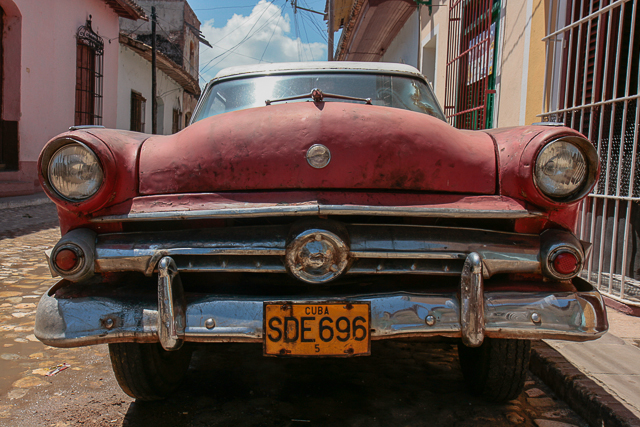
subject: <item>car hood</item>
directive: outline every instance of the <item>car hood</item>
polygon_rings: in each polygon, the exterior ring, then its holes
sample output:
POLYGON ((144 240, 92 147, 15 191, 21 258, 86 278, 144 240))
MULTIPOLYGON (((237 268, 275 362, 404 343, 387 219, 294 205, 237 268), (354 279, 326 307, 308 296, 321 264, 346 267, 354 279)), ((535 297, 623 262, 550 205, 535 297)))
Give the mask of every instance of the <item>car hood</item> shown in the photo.
POLYGON ((143 143, 139 160, 139 190, 141 195, 205 192, 298 189, 331 189, 402 190, 480 194, 496 194, 496 157, 493 139, 483 132, 460 131, 429 115, 394 108, 341 102, 299 102, 261 107, 222 114, 200 121, 172 136, 153 136, 143 143), (307 151, 313 144, 322 144, 330 150, 331 160, 326 167, 318 169, 311 167, 306 158, 307 151))

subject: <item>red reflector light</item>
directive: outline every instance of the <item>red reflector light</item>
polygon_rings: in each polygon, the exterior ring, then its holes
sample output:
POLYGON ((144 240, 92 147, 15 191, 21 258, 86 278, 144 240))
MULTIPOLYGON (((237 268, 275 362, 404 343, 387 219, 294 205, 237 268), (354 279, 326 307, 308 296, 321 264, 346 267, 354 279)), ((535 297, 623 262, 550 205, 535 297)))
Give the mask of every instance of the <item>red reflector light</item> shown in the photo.
POLYGON ((78 256, 73 250, 69 249, 63 249, 58 251, 55 257, 55 263, 58 268, 63 271, 69 271, 73 269, 77 265, 78 261, 78 256))
POLYGON ((557 273, 563 275, 567 275, 571 274, 575 272, 578 266, 578 261, 577 257, 573 253, 567 252, 562 252, 557 255, 553 260, 553 266, 557 273))

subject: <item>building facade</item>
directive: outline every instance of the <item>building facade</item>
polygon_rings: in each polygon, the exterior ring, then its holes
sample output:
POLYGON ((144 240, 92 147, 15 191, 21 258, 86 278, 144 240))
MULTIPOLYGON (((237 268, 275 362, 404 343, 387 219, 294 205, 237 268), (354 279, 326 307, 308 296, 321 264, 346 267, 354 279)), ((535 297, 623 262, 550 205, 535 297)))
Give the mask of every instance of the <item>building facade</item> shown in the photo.
POLYGON ((32 0, 0 0, 0 25, 2 29, 0 48, 0 197, 28 194, 40 191, 37 175, 36 164, 41 149, 50 138, 74 125, 98 124, 115 127, 117 118, 118 44, 108 42, 118 38, 120 17, 133 21, 144 18, 144 13, 133 0, 60 0, 43 2, 32 0))
POLYGON ((335 55, 338 59, 404 62, 417 66, 432 84, 449 122, 458 128, 477 129, 526 125, 543 121, 560 122, 581 132, 596 145, 603 170, 596 188, 583 204, 578 231, 580 238, 594 244, 583 274, 609 298, 640 309, 640 157, 638 152, 640 72, 640 22, 638 0, 443 0, 423 1, 391 0, 333 0, 343 5, 336 12, 337 27, 344 29, 335 55), (408 2, 412 3, 418 22, 404 11, 408 2), (378 19, 383 11, 387 13, 388 23, 378 19))
MULTIPOLYGON (((175 66, 171 67, 166 66, 167 61, 161 61, 158 65, 164 74, 175 80, 183 88, 178 108, 174 102, 176 93, 158 90, 157 95, 165 94, 157 99, 159 112, 158 117, 158 133, 169 133, 173 130, 185 127, 189 122, 200 95, 199 78, 199 46, 201 42, 208 44, 200 34, 200 22, 186 0, 138 0, 137 2, 149 16, 152 6, 156 8, 157 21, 156 28, 156 43, 158 51, 175 66), (173 123, 174 113, 179 115, 179 124, 177 128, 173 123), (168 70, 173 67, 174 73, 168 70), (162 122, 162 131, 159 130, 162 122)), ((120 30, 123 35, 147 46, 152 44, 152 33, 151 22, 139 23, 121 18, 120 23, 120 30)), ((148 114, 151 114, 151 98, 146 95, 148 114)), ((151 133, 151 121, 146 124, 146 131, 151 133)), ((129 45, 124 49, 133 47, 129 45)), ((152 82, 149 77, 148 83, 152 82)))
MULTIPOLYGON (((507 1, 503 0, 443 0, 430 2, 410 0, 354 0, 349 3, 350 13, 342 26, 343 30, 335 57, 340 60, 353 60, 399 62, 415 66, 424 74, 431 83, 449 121, 457 127, 473 129, 531 123, 541 111, 539 102, 530 102, 528 90, 529 76, 524 70, 528 70, 530 61, 544 61, 544 45, 541 52, 531 51, 532 17, 543 17, 543 11, 533 7, 533 3, 543 4, 542 0, 507 1)), ((541 71, 534 79, 545 79, 541 71)))
MULTIPOLYGON (((120 46, 118 86, 118 111, 116 128, 148 133, 152 133, 152 111, 151 104, 152 94, 151 77, 152 71, 151 60, 152 50, 150 46, 121 33, 119 38, 120 46)), ((172 134, 185 127, 185 99, 189 100, 187 112, 192 111, 191 100, 199 98, 200 90, 197 80, 189 73, 161 52, 157 52, 156 89, 157 113, 157 134, 172 134)))

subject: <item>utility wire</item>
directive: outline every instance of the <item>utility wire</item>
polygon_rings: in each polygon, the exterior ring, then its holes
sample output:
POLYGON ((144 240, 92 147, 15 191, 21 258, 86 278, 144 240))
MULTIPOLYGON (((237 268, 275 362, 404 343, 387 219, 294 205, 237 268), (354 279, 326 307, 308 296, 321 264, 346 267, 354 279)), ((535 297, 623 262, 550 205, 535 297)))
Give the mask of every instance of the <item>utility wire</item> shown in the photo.
POLYGON ((256 6, 254 5, 246 5, 244 6, 228 6, 209 8, 203 8, 193 9, 195 11, 214 10, 223 9, 231 9, 248 8, 252 8, 256 6))
POLYGON ((298 57, 299 61, 302 61, 303 55, 307 60, 302 44, 299 27, 299 23, 297 13, 295 13, 294 16, 294 22, 295 34, 298 47, 298 57))
MULTIPOLYGON (((313 54, 311 51, 310 46, 310 42, 309 37, 307 32, 306 27, 303 22, 302 25, 307 40, 306 47, 309 54, 310 60, 313 60, 313 54)), ((302 20, 303 21, 305 20, 304 19, 304 14, 302 20)))
MULTIPOLYGON (((217 41, 218 43, 242 27, 249 22, 251 20, 247 20, 231 31, 218 40, 217 41)), ((203 73, 207 70, 204 69, 214 60, 220 56, 219 54, 218 56, 217 56, 213 58, 203 66, 200 67, 202 71, 200 72, 203 73)), ((263 11, 263 12, 258 18, 252 27, 252 29, 253 29, 262 16, 266 11, 269 7, 267 5, 263 11)), ((275 0, 270 0, 269 5, 273 4, 275 0)), ((235 46, 229 50, 236 48, 236 46, 235 46)), ((251 31, 250 29, 249 32, 251 31)))
MULTIPOLYGON (((283 14, 281 9, 278 20, 271 35, 263 52, 259 61, 262 62, 262 58, 263 58, 272 39, 278 27, 278 25, 281 19, 283 14)), ((287 5, 288 0, 285 0, 283 7, 287 5)))
MULTIPOLYGON (((267 21, 259 28, 255 31, 253 33, 249 34, 255 27, 261 18, 269 7, 266 7, 265 9, 244 38, 234 46, 228 50, 228 52, 223 53, 211 59, 202 69, 201 73, 205 72, 219 63, 224 59, 238 47, 256 34, 267 25, 274 19, 275 19, 275 15, 267 21), (215 59, 219 58, 226 54, 228 55, 211 65, 208 65, 215 59)), ((273 5, 275 0, 272 0, 268 5, 273 5)))
MULTIPOLYGON (((307 18, 311 23, 316 30, 319 35, 323 38, 326 43, 327 41, 327 35, 325 31, 323 31, 317 22, 317 18, 314 14, 314 16, 307 16, 307 18)), ((305 0, 304 4, 308 7, 308 5, 305 0)))

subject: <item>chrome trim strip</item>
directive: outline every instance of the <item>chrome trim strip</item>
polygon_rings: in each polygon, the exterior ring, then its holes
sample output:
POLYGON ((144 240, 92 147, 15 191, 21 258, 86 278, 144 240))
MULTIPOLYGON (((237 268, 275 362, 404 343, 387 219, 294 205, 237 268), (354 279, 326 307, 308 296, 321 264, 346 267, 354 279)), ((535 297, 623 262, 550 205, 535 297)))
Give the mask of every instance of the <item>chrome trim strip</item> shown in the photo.
POLYGON ((466 254, 462 253, 430 252, 432 253, 418 252, 389 252, 367 251, 351 251, 350 254, 353 258, 363 258, 386 259, 436 259, 440 260, 451 259, 457 260, 466 258, 466 254))
POLYGON ((67 129, 70 131, 74 131, 83 130, 89 129, 100 128, 104 129, 106 127, 102 125, 73 125, 75 126, 71 126, 67 129))
POLYGON ((139 213, 131 213, 123 215, 110 215, 92 218, 90 222, 101 223, 147 221, 180 220, 218 218, 246 218, 280 216, 351 215, 384 216, 401 216, 424 217, 488 219, 514 219, 539 217, 544 214, 538 212, 525 210, 476 210, 437 208, 400 207, 388 207, 357 205, 331 205, 309 204, 310 205, 278 206, 188 211, 170 211, 139 213))
POLYGON ((461 277, 460 296, 461 304, 460 317, 462 340, 463 344, 470 347, 477 347, 481 345, 484 339, 484 329, 485 325, 484 316, 484 294, 482 270, 482 261, 480 257, 477 253, 472 253, 467 256, 464 264, 461 277))
MULTIPOLYGON (((115 294, 111 285, 76 285, 67 283, 71 290, 58 297, 47 292, 40 301, 36 316, 35 335, 45 344, 60 347, 72 347, 112 342, 158 342, 157 327, 158 318, 155 292, 151 291, 148 296, 115 294), (72 298, 73 289, 83 290, 72 298)), ((484 318, 485 336, 496 338, 592 340, 604 334, 608 327, 603 300, 599 293, 583 279, 573 279, 582 291, 532 292, 498 291, 484 293, 484 318), (538 313, 538 323, 531 320, 533 313, 538 313)), ((329 298, 342 301, 367 301, 371 303, 372 339, 385 339, 399 337, 426 337, 439 336, 462 338, 461 307, 456 291, 414 293, 366 294, 329 298), (426 316, 434 316, 435 322, 430 326, 425 322, 426 316)), ((268 301, 283 301, 308 302, 327 300, 327 296, 302 298, 291 296, 249 297, 209 295, 204 297, 186 294, 187 301, 186 312, 185 341, 210 342, 261 342, 263 334, 263 302, 268 301), (214 327, 208 329, 205 323, 212 318, 214 327)))
POLYGON ((409 274, 458 276, 462 273, 462 263, 449 260, 433 259, 435 260, 423 259, 414 260, 394 259, 386 259, 382 260, 363 258, 355 261, 346 273, 347 275, 354 274, 409 274))
POLYGON ((319 215, 359 215, 382 216, 403 216, 426 217, 454 218, 493 219, 508 219, 529 218, 543 216, 543 214, 537 212, 525 210, 488 210, 454 209, 441 208, 401 207, 360 206, 350 205, 319 205, 319 215))
POLYGON ((122 222, 145 221, 180 220, 196 219, 219 218, 246 218, 259 217, 282 216, 309 216, 318 215, 318 209, 317 205, 305 205, 303 206, 280 206, 242 209, 226 209, 191 211, 170 211, 143 213, 132 213, 124 215, 113 215, 93 218, 89 221, 99 223, 122 222))
MULTIPOLYGON (((350 242, 349 258, 354 261, 347 273, 372 274, 386 273, 431 274, 461 274, 463 261, 470 252, 477 252, 484 264, 483 273, 485 279, 499 273, 517 273, 540 274, 542 270, 540 259, 541 247, 541 236, 514 233, 446 227, 396 225, 375 225, 345 224, 350 242)), ((95 248, 95 268, 96 272, 135 271, 151 276, 162 256, 173 256, 179 271, 285 272, 282 257, 286 256, 287 237, 290 229, 288 225, 282 226, 241 227, 163 232, 113 233, 98 236, 95 248)), ((545 242, 568 242, 561 234, 545 233, 545 242)))

